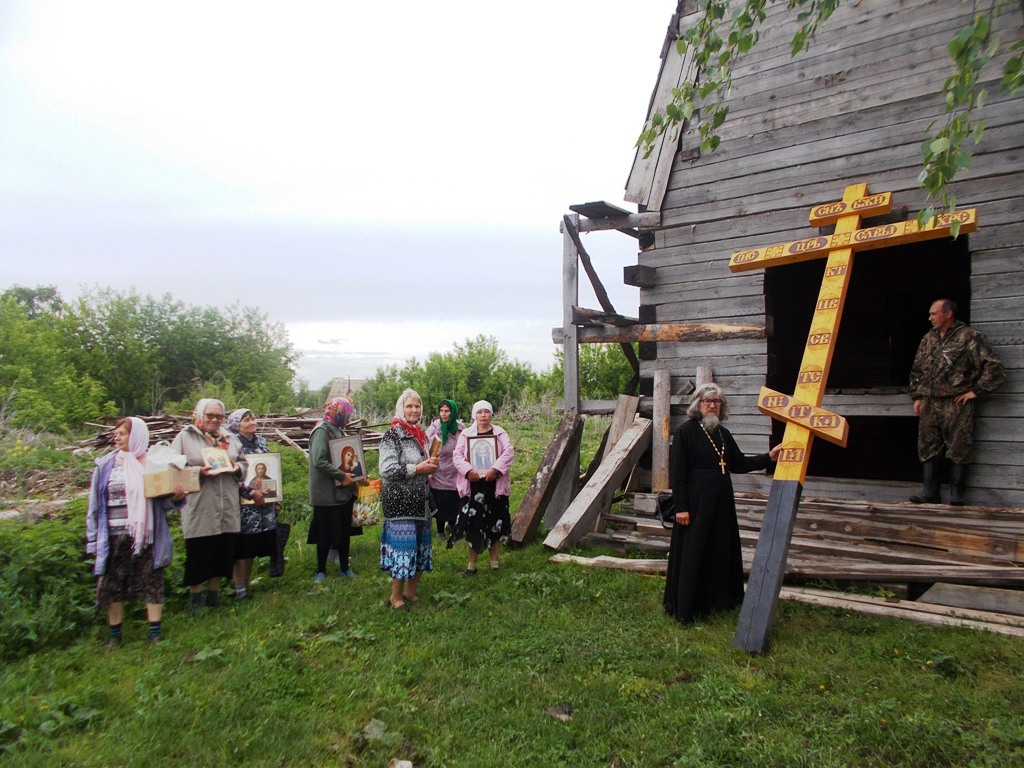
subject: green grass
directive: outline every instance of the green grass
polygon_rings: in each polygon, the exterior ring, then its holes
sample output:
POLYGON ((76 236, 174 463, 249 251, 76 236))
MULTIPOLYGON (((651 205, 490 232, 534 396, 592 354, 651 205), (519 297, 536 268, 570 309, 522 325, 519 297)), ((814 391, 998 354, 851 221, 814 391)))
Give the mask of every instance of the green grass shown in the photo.
MULTIPOLYGON (((226 605, 193 621, 176 589, 165 610, 165 643, 147 647, 143 615, 136 610, 125 621, 125 646, 109 655, 100 649, 105 632, 100 618, 65 647, 10 660, 0 675, 0 744, 6 764, 24 766, 386 766, 391 758, 409 759, 417 766, 922 766, 1012 766, 1024 762, 1024 645, 1020 640, 962 629, 946 629, 790 603, 780 605, 771 652, 757 657, 732 649, 736 612, 684 627, 662 613, 663 578, 553 564, 539 543, 503 553, 501 571, 464 580, 465 544, 449 550, 435 540, 434 571, 423 576, 420 601, 408 615, 384 608, 390 580, 377 570, 378 527, 352 542, 356 582, 331 577, 322 587, 313 586, 314 554, 302 522, 295 524, 285 577, 271 580, 260 566, 252 603, 226 605), (570 712, 566 723, 547 712, 570 712)), ((526 429, 505 421, 521 453, 520 496, 555 424, 526 429)), ((76 515, 49 524, 80 525, 76 515)))

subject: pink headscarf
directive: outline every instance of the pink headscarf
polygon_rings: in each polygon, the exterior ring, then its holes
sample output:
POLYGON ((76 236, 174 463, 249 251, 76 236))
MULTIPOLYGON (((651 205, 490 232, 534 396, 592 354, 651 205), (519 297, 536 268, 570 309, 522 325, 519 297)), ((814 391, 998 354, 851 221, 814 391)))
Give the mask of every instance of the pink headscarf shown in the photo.
POLYGON ((151 507, 144 493, 144 463, 149 444, 149 430, 144 421, 136 417, 129 418, 130 428, 127 451, 118 451, 124 469, 128 528, 133 541, 133 555, 139 555, 145 546, 153 543, 153 523, 151 507))

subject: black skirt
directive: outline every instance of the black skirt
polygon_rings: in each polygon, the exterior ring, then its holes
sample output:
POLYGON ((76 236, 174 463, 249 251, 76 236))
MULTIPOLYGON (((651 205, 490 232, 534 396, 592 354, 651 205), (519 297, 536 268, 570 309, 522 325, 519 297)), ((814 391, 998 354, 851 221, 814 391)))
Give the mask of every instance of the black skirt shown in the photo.
POLYGON ((250 534, 239 534, 236 541, 235 552, 234 556, 236 560, 249 559, 259 557, 270 557, 275 554, 277 533, 275 528, 262 532, 250 534))
POLYGON ((188 587, 198 585, 217 577, 232 578, 236 533, 224 533, 218 535, 185 539, 185 549, 186 557, 184 565, 183 585, 188 587))

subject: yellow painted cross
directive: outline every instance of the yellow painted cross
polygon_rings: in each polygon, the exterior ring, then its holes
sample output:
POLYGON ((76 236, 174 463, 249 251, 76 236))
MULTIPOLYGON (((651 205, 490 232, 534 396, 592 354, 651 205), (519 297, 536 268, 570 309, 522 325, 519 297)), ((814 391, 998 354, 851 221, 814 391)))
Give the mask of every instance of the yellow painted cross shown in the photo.
POLYGON ((959 222, 959 233, 970 233, 978 228, 975 208, 942 215, 925 228, 912 221, 860 229, 861 217, 884 215, 892 210, 891 193, 868 195, 866 182, 846 187, 842 200, 813 208, 809 220, 812 226, 836 225, 834 234, 733 253, 729 267, 736 272, 828 257, 793 396, 762 387, 758 401, 760 411, 787 423, 744 600, 734 640, 735 647, 758 653, 767 650, 796 514, 815 435, 845 447, 849 428, 844 418, 821 408, 838 330, 856 252, 949 236, 953 222, 959 222))

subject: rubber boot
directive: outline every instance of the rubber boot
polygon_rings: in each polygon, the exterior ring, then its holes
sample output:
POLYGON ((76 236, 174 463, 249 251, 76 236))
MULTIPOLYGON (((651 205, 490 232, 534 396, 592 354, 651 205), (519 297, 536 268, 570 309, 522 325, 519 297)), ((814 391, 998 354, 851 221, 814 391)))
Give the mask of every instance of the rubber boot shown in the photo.
POLYGON ((964 506, 965 481, 966 465, 962 464, 952 463, 950 471, 951 497, 949 503, 953 506, 964 506))
POLYGON ((911 496, 909 500, 913 503, 917 504, 924 503, 940 503, 941 499, 939 491, 939 459, 933 459, 922 463, 923 477, 923 492, 918 495, 911 496))

